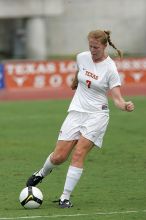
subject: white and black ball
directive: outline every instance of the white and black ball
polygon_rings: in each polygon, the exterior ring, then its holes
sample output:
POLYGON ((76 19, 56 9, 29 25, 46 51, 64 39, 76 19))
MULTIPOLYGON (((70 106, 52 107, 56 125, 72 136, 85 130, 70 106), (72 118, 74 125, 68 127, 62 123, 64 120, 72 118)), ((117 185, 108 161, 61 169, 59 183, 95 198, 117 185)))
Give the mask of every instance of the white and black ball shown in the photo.
POLYGON ((22 206, 27 209, 34 209, 39 208, 43 201, 43 195, 40 189, 39 189, 36 187, 31 186, 24 188, 20 193, 19 200, 22 206))

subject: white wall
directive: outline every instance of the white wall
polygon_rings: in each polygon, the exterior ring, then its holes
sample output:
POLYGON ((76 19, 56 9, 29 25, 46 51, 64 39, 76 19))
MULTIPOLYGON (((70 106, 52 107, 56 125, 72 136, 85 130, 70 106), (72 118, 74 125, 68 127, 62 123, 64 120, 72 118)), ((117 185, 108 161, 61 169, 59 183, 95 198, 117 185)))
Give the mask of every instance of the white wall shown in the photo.
POLYGON ((0 0, 0 18, 12 18, 25 17, 51 15, 57 15, 62 13, 64 9, 62 2, 62 0, 0 0))
POLYGON ((145 26, 146 16, 146 0, 81 0, 64 0, 65 6, 65 12, 58 17, 49 17, 47 22, 49 53, 52 54, 73 54, 86 49, 87 45, 86 37, 89 31, 95 29, 104 29, 111 30, 112 32, 111 38, 117 47, 118 47, 127 53, 146 54, 146 30, 145 26))
MULTIPOLYGON (((146 55, 146 30, 145 26, 146 16, 146 0, 0 0, 0 18, 4 18, 27 17, 32 17, 36 18, 40 15, 42 20, 44 18, 46 38, 41 35, 38 35, 40 41, 45 41, 41 44, 44 45, 46 39, 46 49, 43 58, 47 55, 64 55, 75 54, 81 51, 88 49, 87 40, 86 38, 89 31, 96 29, 111 30, 112 33, 111 38, 115 45, 126 53, 132 53, 146 55)), ((27 34, 28 38, 27 47, 31 44, 36 33, 37 28, 35 24, 31 29, 35 28, 34 31, 28 28, 29 33, 27 34), (29 36, 31 32, 32 37, 29 36)), ((41 57, 42 52, 40 48, 40 53, 37 49, 37 57, 41 57)), ((33 57, 33 53, 29 55, 33 57)), ((39 33, 39 26, 38 31, 39 33)))

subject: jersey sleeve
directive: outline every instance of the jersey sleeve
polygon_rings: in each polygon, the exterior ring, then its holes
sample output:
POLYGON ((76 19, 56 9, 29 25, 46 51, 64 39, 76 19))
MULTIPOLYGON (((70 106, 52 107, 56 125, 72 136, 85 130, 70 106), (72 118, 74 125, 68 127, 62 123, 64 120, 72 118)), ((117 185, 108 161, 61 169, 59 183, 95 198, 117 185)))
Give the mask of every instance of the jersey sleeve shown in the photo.
POLYGON ((117 86, 121 86, 121 80, 118 72, 116 67, 115 65, 112 69, 111 71, 110 69, 109 80, 109 89, 111 89, 117 86))

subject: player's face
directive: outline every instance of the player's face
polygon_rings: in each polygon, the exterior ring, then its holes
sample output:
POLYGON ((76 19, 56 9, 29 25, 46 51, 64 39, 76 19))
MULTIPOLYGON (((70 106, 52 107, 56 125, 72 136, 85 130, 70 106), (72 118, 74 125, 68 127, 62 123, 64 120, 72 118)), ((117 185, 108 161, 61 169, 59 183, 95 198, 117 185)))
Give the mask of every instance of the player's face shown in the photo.
POLYGON ((93 38, 90 38, 89 41, 89 49, 91 53, 93 61, 95 62, 105 57, 105 53, 104 52, 107 45, 103 45, 100 41, 101 40, 97 40, 93 38))

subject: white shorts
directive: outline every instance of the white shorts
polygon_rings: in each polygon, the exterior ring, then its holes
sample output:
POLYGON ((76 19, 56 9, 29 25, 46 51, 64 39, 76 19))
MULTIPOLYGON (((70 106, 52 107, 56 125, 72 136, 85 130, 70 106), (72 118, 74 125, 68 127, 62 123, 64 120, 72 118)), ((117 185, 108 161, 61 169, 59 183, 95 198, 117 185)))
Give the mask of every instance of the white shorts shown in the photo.
POLYGON ((62 125, 59 135, 58 140, 65 140, 69 141, 70 140, 77 140, 79 139, 81 135, 94 143, 96 146, 101 148, 103 140, 103 137, 105 133, 108 124, 109 118, 109 114, 104 112, 92 113, 87 113, 74 111, 70 111, 62 125))

